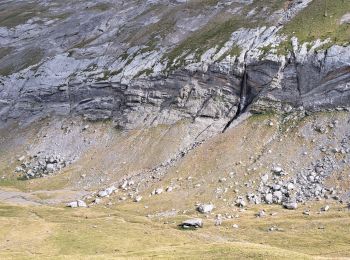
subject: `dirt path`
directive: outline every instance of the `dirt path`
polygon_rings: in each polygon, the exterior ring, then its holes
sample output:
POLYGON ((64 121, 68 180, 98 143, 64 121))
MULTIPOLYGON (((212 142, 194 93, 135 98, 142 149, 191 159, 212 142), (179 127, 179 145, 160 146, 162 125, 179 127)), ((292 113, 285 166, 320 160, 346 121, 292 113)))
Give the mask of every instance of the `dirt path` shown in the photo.
POLYGON ((10 190, 0 189, 0 202, 21 205, 53 205, 67 202, 79 199, 84 196, 89 192, 83 191, 61 190, 49 191, 44 190, 32 192, 28 192, 28 193, 16 190, 10 190))

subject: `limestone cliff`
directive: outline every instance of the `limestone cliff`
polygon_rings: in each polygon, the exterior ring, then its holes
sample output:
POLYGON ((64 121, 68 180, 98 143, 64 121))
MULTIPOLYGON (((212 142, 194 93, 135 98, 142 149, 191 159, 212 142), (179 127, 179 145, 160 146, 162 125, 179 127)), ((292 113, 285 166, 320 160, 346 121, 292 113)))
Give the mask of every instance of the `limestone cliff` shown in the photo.
POLYGON ((90 120, 110 119, 118 126, 127 129, 162 124, 171 124, 185 118, 201 123, 216 132, 223 131, 244 111, 259 113, 271 110, 286 113, 299 109, 309 110, 342 109, 350 106, 350 68, 349 23, 346 19, 350 3, 336 0, 330 6, 326 17, 319 9, 322 1, 271 1, 267 2, 250 0, 232 1, 172 1, 168 0, 150 1, 51 1, 36 0, 32 1, 9 1, 1 4, 0 41, 0 124, 20 120, 29 122, 52 114, 61 115, 81 115, 90 120), (312 27, 317 17, 327 27, 323 28, 327 33, 314 32, 312 27))

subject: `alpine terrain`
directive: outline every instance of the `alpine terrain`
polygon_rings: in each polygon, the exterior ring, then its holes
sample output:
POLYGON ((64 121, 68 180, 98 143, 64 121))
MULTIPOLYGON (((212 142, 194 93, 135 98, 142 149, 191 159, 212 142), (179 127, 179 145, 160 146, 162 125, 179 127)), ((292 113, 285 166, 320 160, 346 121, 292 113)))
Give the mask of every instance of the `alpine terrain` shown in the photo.
POLYGON ((350 0, 52 0, 1 0, 0 8, 0 259, 345 259, 350 258, 350 0))

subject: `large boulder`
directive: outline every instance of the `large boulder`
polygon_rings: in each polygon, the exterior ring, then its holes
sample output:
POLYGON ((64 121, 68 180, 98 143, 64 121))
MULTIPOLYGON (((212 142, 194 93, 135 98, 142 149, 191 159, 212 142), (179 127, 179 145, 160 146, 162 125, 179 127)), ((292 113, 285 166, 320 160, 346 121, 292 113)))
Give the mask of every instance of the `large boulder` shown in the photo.
POLYGON ((203 227, 203 223, 202 219, 196 218, 194 219, 189 219, 182 222, 179 226, 185 229, 196 228, 201 228, 203 227))
POLYGON ((198 206, 197 209, 200 213, 206 214, 211 212, 214 208, 214 205, 210 204, 202 204, 198 206))

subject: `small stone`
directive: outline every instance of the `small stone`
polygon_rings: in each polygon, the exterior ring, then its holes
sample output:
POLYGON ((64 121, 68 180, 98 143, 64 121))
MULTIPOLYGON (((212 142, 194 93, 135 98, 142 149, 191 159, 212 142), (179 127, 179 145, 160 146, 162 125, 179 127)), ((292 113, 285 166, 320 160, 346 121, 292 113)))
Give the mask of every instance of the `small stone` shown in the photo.
POLYGON ((269 193, 265 195, 265 199, 264 197, 266 203, 268 204, 272 204, 273 202, 273 195, 270 193, 269 193))
POLYGON ((221 178, 220 177, 219 182, 222 183, 226 182, 227 179, 225 178, 221 178))
POLYGON ((265 184, 268 182, 269 176, 270 175, 266 174, 261 177, 261 181, 265 184))
POLYGON ((310 215, 310 211, 306 210, 303 212, 303 215, 309 216, 310 215))
POLYGON ((236 224, 233 224, 232 227, 236 229, 240 227, 236 224))
POLYGON ((101 190, 103 191, 99 191, 98 196, 104 198, 102 197, 107 197, 109 195, 107 191, 105 190, 101 190))
POLYGON ((23 168, 19 166, 17 168, 16 166, 15 172, 22 172, 23 170, 23 168))
POLYGON ((139 195, 134 198, 134 202, 140 202, 142 200, 142 196, 139 195))
POLYGON ((275 226, 273 226, 269 228, 268 231, 271 231, 269 232, 277 230, 277 227, 275 226))
POLYGON ((163 188, 158 188, 155 190, 155 194, 158 195, 162 193, 163 192, 163 188))
POLYGON ((283 170, 281 167, 277 166, 276 166, 272 168, 272 172, 276 174, 280 174, 284 171, 283 170))
POLYGON ((94 201, 95 204, 100 204, 102 201, 103 200, 99 198, 95 198, 94 201))
POLYGON ((298 205, 296 202, 291 202, 287 203, 284 203, 283 206, 287 209, 293 210, 297 209, 298 205))
POLYGON ((327 205, 323 207, 322 206, 321 211, 325 212, 329 210, 331 208, 329 207, 331 206, 327 205))
POLYGON ((287 189, 290 190, 294 190, 295 187, 293 183, 288 183, 287 185, 287 189))
POLYGON ((222 218, 221 214, 217 214, 215 220, 215 226, 219 226, 222 225, 222 218))
POLYGON ((87 207, 86 203, 82 200, 78 200, 77 203, 78 207, 87 207))
POLYGON ((74 202, 67 203, 66 207, 67 205, 67 207, 76 208, 78 207, 78 202, 76 201, 72 201, 74 202))
POLYGON ((120 188, 125 189, 126 189, 126 188, 128 185, 128 181, 126 180, 121 184, 120 188))
POLYGON ((105 191, 106 191, 108 195, 110 195, 114 192, 116 191, 116 187, 114 186, 110 186, 112 187, 108 187, 105 191))
POLYGON ((245 207, 246 206, 246 202, 243 200, 245 199, 239 198, 236 200, 236 205, 239 207, 245 207))
POLYGON ((258 212, 256 216, 262 218, 266 216, 266 214, 264 210, 262 210, 258 212))
POLYGON ((21 161, 19 162, 24 161, 25 157, 26 156, 22 156, 18 158, 18 161, 21 161))
POLYGON ((273 194, 273 201, 278 202, 276 203, 281 203, 283 196, 282 192, 278 190, 279 191, 274 191, 273 194))
POLYGON ((50 163, 46 165, 46 168, 48 172, 54 172, 55 168, 55 165, 51 163, 50 163))

